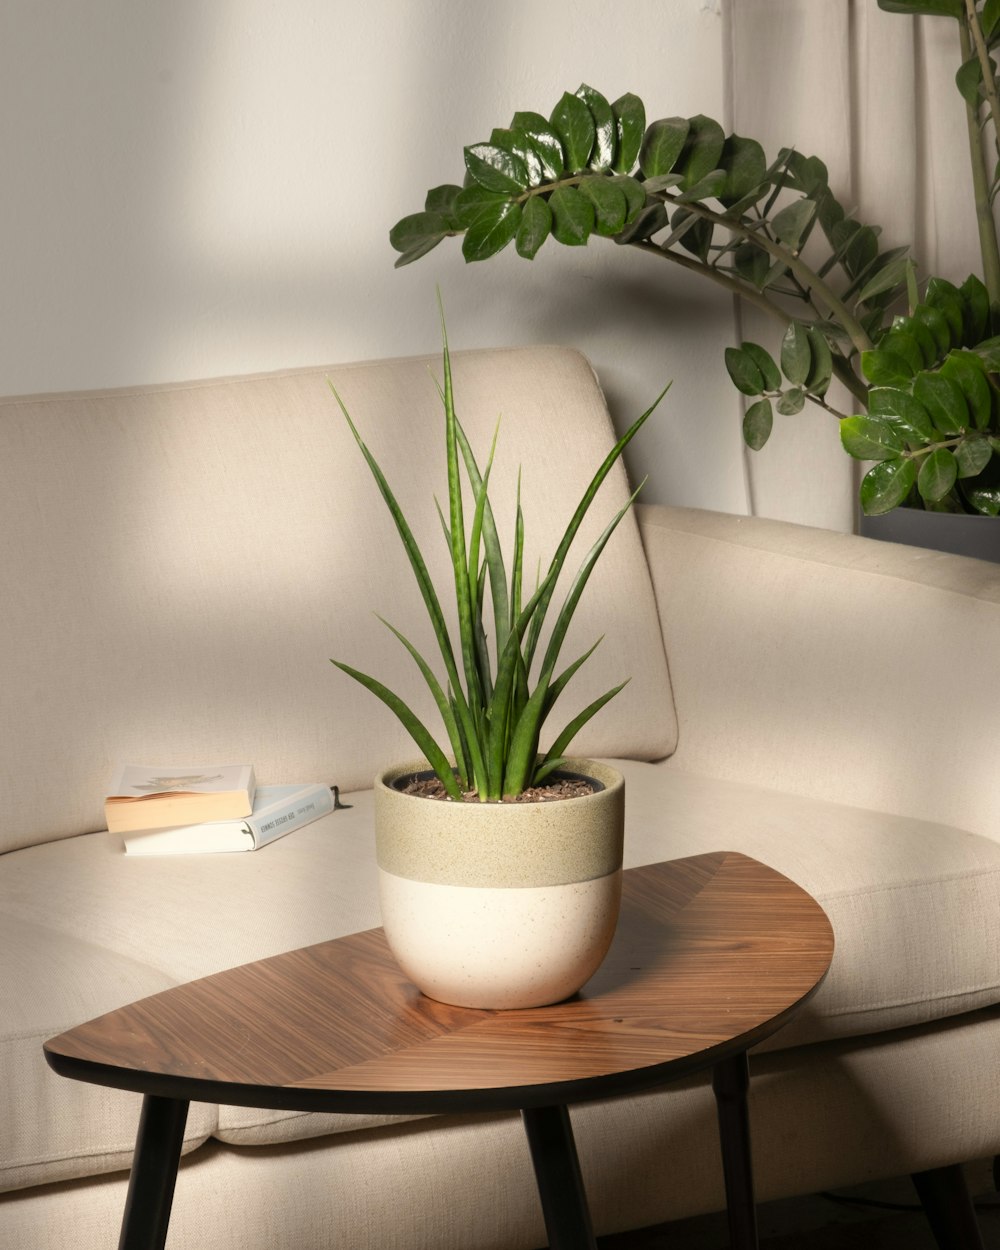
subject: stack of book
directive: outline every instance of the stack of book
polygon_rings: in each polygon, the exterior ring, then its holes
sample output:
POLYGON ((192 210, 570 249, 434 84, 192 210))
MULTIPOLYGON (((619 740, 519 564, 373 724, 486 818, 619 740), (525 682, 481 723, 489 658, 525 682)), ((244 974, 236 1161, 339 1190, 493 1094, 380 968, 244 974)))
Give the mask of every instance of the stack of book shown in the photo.
POLYGON ((337 788, 322 783, 257 786, 251 765, 192 766, 132 765, 120 767, 113 780, 104 804, 108 830, 124 835, 126 853, 137 855, 183 854, 254 850, 309 823, 341 806, 337 788))

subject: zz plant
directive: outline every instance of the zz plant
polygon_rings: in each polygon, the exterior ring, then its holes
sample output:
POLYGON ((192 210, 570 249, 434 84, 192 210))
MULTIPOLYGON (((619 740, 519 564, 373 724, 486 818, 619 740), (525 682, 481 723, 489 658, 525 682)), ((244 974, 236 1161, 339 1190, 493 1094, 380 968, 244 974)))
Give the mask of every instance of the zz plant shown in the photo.
POLYGON ((445 675, 443 683, 414 645, 393 626, 382 620, 413 658, 433 697, 447 733, 450 756, 403 699, 375 678, 337 660, 332 662, 384 702, 403 724, 453 800, 477 793, 482 802, 515 796, 545 781, 565 762, 564 753, 579 730, 625 686, 625 681, 600 696, 565 725, 544 755, 539 752, 541 730, 560 695, 599 642, 558 672, 560 652, 576 608, 599 557, 642 485, 612 518, 584 558, 556 614, 545 647, 540 649, 543 627, 570 548, 602 482, 657 405, 659 398, 621 437, 595 473, 566 528, 544 577, 525 601, 523 589, 524 523, 518 486, 514 543, 509 576, 487 490, 499 431, 481 471, 456 413, 449 349, 442 316, 443 384, 439 389, 443 405, 448 489, 448 518, 441 518, 452 564, 459 642, 453 646, 440 598, 411 529, 390 486, 334 388, 334 394, 396 526, 433 627, 445 675), (461 475, 463 468, 471 497, 472 520, 466 525, 461 475), (493 647, 488 640, 488 619, 492 619, 493 647), (537 676, 529 679, 538 652, 537 676))
POLYGON ((399 221, 389 235, 401 266, 416 260, 448 236, 461 236, 465 259, 481 262, 512 243, 518 255, 531 261, 547 240, 574 247, 602 237, 704 276, 777 320, 782 330, 777 353, 750 341, 728 350, 725 363, 734 385, 750 400, 743 423, 744 441, 756 451, 768 441, 776 415, 797 414, 808 401, 839 419, 843 448, 857 459, 876 462, 863 479, 860 503, 867 514, 882 514, 899 505, 1000 515, 1000 313, 1000 254, 992 205, 1000 184, 1000 93, 993 51, 1000 43, 1000 0, 878 0, 885 11, 950 17, 958 23, 962 60, 956 78, 966 114, 983 270, 959 285, 935 276, 922 286, 907 248, 881 249, 880 228, 858 220, 836 199, 823 161, 785 148, 770 162, 757 140, 729 134, 709 116, 673 117, 647 123, 644 103, 631 93, 612 102, 587 84, 562 96, 549 115, 515 111, 510 124, 464 150, 465 182, 428 191, 424 209, 399 221), (827 395, 834 378, 845 385, 855 407, 839 412, 827 395))

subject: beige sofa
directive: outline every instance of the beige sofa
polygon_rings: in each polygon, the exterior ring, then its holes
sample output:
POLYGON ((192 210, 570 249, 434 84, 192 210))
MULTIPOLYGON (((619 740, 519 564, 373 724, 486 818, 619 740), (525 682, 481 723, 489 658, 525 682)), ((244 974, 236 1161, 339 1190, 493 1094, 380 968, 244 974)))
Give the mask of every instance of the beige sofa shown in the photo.
MULTIPOLYGON (((334 655, 414 692, 420 677, 373 610, 426 646, 422 609, 386 514, 325 384, 329 372, 397 488, 440 573, 446 555, 431 497, 444 491, 434 357, 143 389, 7 400, 0 406, 1 710, 0 1011, 0 1244, 31 1250, 84 1250, 115 1245, 140 1099, 58 1078, 43 1063, 42 1040, 85 1019, 184 979, 377 924, 370 785, 377 767, 413 751, 384 708, 327 662, 334 655), (260 782, 331 781, 352 806, 252 854, 136 859, 102 826, 102 794, 116 761, 254 763, 260 782)), ((581 606, 577 650, 607 635, 572 692, 579 707, 622 676, 633 680, 576 744, 581 752, 618 759, 627 779, 627 865, 722 848, 747 852, 786 873, 822 900, 837 933, 835 965, 817 998, 753 1061, 751 1101, 758 1194, 767 1199, 914 1171, 949 1177, 951 1165, 1000 1151, 1000 713, 1000 568, 800 527, 693 511, 644 506, 618 531, 581 606)), ((447 1248, 529 1250, 545 1238, 519 1121, 503 1116, 391 1121, 194 1106, 169 1235, 172 1250, 447 1248)), ((507 529, 520 464, 531 560, 544 557, 612 436, 604 401, 588 363, 570 350, 545 348, 461 353, 455 358, 459 411, 478 449, 503 414, 493 489, 507 529)), ((621 1230, 720 1207, 722 1199, 712 1096, 702 1079, 572 1112, 597 1230, 621 1230)), ((600 527, 626 493, 624 472, 605 484, 592 523, 600 527)))

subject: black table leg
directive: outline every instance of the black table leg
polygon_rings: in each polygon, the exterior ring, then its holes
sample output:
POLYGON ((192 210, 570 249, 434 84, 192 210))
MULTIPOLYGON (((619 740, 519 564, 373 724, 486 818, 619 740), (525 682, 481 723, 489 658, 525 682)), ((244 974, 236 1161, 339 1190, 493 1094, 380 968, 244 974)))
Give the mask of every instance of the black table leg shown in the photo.
POLYGON ((568 1111, 564 1105, 524 1109, 521 1114, 527 1136, 541 1201, 550 1250, 597 1250, 568 1111))
POLYGON ((118 1250, 163 1250, 166 1239, 189 1102, 146 1094, 143 1104, 118 1250))
POLYGON ((752 1170, 747 1095, 749 1084, 748 1056, 745 1052, 719 1063, 713 1068, 713 1090, 716 1098, 731 1244, 734 1250, 758 1250, 758 1236, 752 1170))

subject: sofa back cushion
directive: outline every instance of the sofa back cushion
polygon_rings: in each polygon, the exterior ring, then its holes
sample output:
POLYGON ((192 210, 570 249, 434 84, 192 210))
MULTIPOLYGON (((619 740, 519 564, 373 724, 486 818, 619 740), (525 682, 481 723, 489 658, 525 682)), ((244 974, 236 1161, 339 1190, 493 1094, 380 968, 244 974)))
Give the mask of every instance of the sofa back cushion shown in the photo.
MULTIPOLYGON (((437 356, 107 392, 7 400, 0 403, 0 545, 4 605, 0 613, 0 676, 3 680, 0 851, 103 828, 103 796, 115 763, 125 761, 171 764, 251 762, 262 784, 325 779, 349 789, 368 786, 379 766, 417 754, 411 740, 380 702, 328 662, 333 656, 379 676, 437 728, 436 712, 408 655, 373 613, 393 623, 433 662, 437 655, 424 609, 391 520, 327 385, 331 378, 398 494, 445 600, 450 602, 447 553, 433 499, 447 500, 437 356)), ((531 348, 454 354, 458 411, 481 462, 502 417, 491 491, 502 536, 511 537, 519 466, 527 536, 526 571, 544 566, 613 435, 603 397, 587 361, 565 348, 531 348)), ((630 515, 614 536, 588 586, 563 655, 567 663, 603 634, 607 639, 568 687, 552 719, 558 727, 605 689, 630 676, 631 682, 576 740, 575 751, 651 759, 673 750, 676 728, 656 611, 637 528, 630 515)), ((570 562, 573 569, 628 493, 623 469, 606 481, 570 562)))

